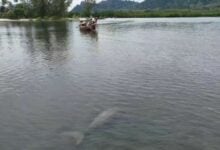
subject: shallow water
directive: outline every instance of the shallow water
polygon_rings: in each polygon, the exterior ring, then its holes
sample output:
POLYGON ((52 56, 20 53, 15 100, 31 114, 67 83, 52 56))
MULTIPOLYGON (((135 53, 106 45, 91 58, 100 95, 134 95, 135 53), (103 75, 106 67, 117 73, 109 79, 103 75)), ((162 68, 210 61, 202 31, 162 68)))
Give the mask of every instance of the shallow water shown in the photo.
POLYGON ((100 20, 97 33, 84 33, 79 31, 77 22, 45 22, 39 23, 17 22, 0 22, 0 150, 98 150, 219 150, 220 146, 220 18, 153 18, 151 19, 112 19, 100 20), (105 110, 117 107, 119 111, 100 127, 91 130, 87 130, 94 118, 105 110), (85 138, 80 145, 75 145, 72 139, 63 136, 63 133, 77 131, 85 133, 85 138))

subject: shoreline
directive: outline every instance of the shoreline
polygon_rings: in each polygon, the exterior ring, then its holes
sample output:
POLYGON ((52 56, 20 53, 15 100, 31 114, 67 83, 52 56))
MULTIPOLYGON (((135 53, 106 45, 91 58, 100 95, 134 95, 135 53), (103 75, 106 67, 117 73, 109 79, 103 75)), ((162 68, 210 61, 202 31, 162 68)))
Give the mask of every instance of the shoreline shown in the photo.
MULTIPOLYGON (((80 19, 78 18, 68 18, 52 19, 12 19, 4 18, 0 18, 0 22, 38 22, 43 21, 48 22, 52 22, 67 21, 77 21, 80 19)), ((122 19, 122 18, 126 19, 131 18, 129 19, 135 18, 133 19, 138 18, 144 18, 142 19, 146 18, 144 19, 151 18, 220 18, 220 16, 195 16, 197 17, 189 16, 191 17, 187 16, 183 16, 185 17, 111 17, 101 18, 101 20, 104 19, 112 18, 115 19, 122 19)))
POLYGON ((53 19, 40 19, 36 18, 26 19, 14 19, 4 18, 0 18, 0 22, 31 22, 46 21, 76 21, 79 19, 77 18, 67 18, 53 19))

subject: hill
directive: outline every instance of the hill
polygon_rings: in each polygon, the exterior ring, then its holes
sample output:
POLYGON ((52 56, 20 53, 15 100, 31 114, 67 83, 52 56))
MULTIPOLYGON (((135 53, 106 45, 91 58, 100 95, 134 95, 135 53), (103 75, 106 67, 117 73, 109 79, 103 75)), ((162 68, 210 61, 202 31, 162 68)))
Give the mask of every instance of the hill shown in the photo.
POLYGON ((140 4, 138 8, 141 9, 171 9, 188 8, 199 8, 206 7, 210 5, 215 5, 220 4, 220 0, 146 0, 140 4))

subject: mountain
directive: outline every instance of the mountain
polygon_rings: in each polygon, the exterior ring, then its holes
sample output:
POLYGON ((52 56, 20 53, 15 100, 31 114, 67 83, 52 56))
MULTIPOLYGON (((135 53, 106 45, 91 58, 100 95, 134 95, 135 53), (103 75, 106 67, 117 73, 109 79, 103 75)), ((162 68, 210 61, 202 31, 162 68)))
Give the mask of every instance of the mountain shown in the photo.
POLYGON ((220 0, 146 0, 140 4, 138 8, 141 9, 164 9, 187 8, 199 8, 208 6, 208 5, 220 3, 220 0))
POLYGON ((95 9, 100 10, 111 10, 113 9, 116 10, 114 9, 119 10, 134 9, 135 9, 138 4, 137 2, 126 0, 127 1, 121 0, 109 0, 105 1, 102 1, 95 6, 95 9))
MULTIPOLYGON (((132 1, 126 0, 104 0, 106 1, 102 1, 94 6, 94 10, 97 11, 116 10, 143 10, 162 9, 170 9, 189 8, 198 8, 209 7, 220 6, 220 0, 146 0, 140 3, 132 1)), ((73 12, 79 12, 83 10, 85 4, 83 1, 81 4, 76 6, 73 10, 73 12)))
MULTIPOLYGON (((98 11, 113 10, 121 10, 136 9, 139 3, 137 2, 126 0, 127 1, 121 0, 104 0, 106 1, 102 1, 94 6, 94 10, 98 11)), ((82 11, 85 5, 85 2, 81 2, 81 4, 76 6, 73 10, 73 12, 78 12, 82 11)))

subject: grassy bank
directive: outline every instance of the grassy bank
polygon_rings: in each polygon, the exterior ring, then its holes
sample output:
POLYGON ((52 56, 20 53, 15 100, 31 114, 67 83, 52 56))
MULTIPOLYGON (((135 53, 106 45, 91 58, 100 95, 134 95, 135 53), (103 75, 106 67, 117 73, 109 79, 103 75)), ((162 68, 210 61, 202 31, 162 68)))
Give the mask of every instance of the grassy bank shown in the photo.
POLYGON ((109 11, 95 12, 94 15, 95 16, 102 18, 109 17, 117 17, 122 18, 137 17, 141 18, 148 17, 216 17, 220 16, 220 8, 215 8, 213 9, 186 9, 168 10, 148 10, 142 11, 144 10, 130 11, 109 11))

